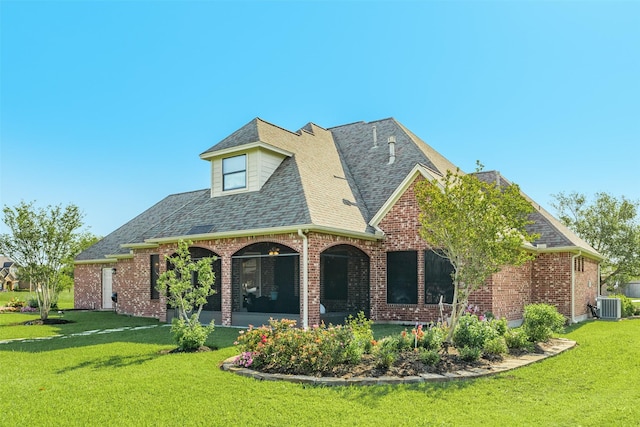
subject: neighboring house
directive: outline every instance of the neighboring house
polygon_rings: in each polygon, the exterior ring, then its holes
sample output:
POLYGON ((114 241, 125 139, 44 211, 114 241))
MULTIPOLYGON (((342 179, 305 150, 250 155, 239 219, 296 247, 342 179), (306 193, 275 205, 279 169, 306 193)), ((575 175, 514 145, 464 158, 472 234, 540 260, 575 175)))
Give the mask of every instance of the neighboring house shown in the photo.
MULTIPOLYGON (((294 133, 256 118, 200 155, 211 167, 211 188, 168 196, 81 253, 75 261, 75 308, 114 309, 121 313, 169 320, 174 313, 155 289, 156 278, 169 267, 164 258, 175 253, 179 239, 192 240, 191 254, 195 258, 215 256, 216 294, 208 300, 204 319, 214 318, 217 324, 232 325, 262 324, 270 317, 295 318, 303 326, 344 320, 344 315, 362 310, 374 321, 407 323, 435 321, 448 313, 452 296, 451 265, 434 255, 419 236, 418 207, 413 190, 417 180, 437 179, 456 167, 394 119, 356 123, 325 129, 311 123, 294 133), (112 293, 117 293, 117 303, 113 302, 112 293)), ((515 324, 522 320, 524 305, 536 302, 552 303, 573 322, 587 319, 587 303, 595 303, 599 287, 598 271, 601 255, 533 201, 534 208, 532 231, 542 234, 539 240, 527 248, 535 254, 535 260, 520 267, 506 267, 471 296, 471 303, 515 324)), ((481 172, 479 179, 509 184, 498 172, 481 172)))
POLYGON ((17 276, 18 267, 16 263, 9 258, 4 256, 0 256, 0 290, 5 291, 11 291, 19 289, 20 283, 17 276))

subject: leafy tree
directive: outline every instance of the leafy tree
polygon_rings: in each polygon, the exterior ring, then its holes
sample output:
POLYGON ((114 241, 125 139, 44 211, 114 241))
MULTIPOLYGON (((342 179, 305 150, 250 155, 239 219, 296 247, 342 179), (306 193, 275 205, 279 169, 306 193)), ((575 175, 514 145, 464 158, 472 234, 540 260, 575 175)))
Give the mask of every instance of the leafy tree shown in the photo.
POLYGON ((553 195, 556 201, 552 204, 557 211, 559 219, 579 236, 606 258, 601 263, 601 284, 612 290, 616 284, 625 284, 640 275, 640 225, 638 221, 638 202, 628 200, 624 196, 619 199, 605 192, 596 193, 594 201, 589 201, 584 194, 574 192, 567 194, 561 192, 553 195))
POLYGON ((452 279, 454 287, 453 301, 449 334, 446 340, 450 341, 459 319, 468 303, 470 293, 485 284, 488 279, 506 265, 520 265, 532 259, 532 254, 524 249, 524 243, 533 241, 540 236, 526 232, 525 226, 531 223, 528 215, 533 212, 533 207, 521 194, 518 186, 514 184, 506 186, 481 181, 476 176, 450 172, 440 180, 418 182, 416 186, 416 194, 420 209, 421 235, 434 253, 449 260, 453 267, 452 279))
POLYGON ((74 257, 80 252, 82 236, 76 231, 82 227, 82 215, 78 207, 72 204, 64 208, 60 205, 43 208, 34 208, 34 202, 27 203, 23 202, 12 208, 5 205, 3 210, 5 223, 12 233, 0 235, 0 252, 11 258, 20 266, 21 272, 20 277, 29 281, 34 285, 42 320, 46 320, 53 302, 57 301, 57 296, 65 281, 65 271, 70 270, 74 257))
POLYGON ((180 240, 178 244, 176 256, 165 258, 174 267, 161 274, 158 279, 156 287, 161 294, 165 296, 170 306, 178 309, 178 317, 173 319, 171 331, 178 345, 181 350, 194 350, 204 345, 208 336, 214 329, 213 320, 207 327, 200 324, 199 317, 203 307, 207 302, 207 298, 215 293, 213 286, 215 277, 211 267, 215 257, 203 258, 195 262, 191 258, 189 247, 191 242, 180 240))
POLYGON ((65 259, 61 274, 52 299, 52 307, 56 307, 58 295, 63 291, 72 289, 74 282, 74 263, 73 263, 75 256, 99 241, 102 238, 89 232, 82 232, 84 233, 77 234, 71 252, 72 255, 65 259))

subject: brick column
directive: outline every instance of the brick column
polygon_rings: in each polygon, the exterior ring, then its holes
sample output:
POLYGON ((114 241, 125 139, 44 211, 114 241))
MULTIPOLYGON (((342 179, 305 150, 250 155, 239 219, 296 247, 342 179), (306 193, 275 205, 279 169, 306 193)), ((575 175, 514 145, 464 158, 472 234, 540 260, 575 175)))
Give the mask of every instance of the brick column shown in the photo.
POLYGON ((221 271, 222 275, 221 282, 221 300, 222 322, 223 326, 230 326, 232 319, 232 260, 230 256, 221 256, 221 271))

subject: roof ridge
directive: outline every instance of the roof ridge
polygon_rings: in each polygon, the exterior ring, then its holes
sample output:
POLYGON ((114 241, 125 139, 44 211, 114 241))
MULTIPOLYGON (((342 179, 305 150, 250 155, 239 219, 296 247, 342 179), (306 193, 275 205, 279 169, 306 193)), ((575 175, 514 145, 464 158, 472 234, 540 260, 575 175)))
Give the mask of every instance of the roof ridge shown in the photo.
POLYGON ((365 121, 357 121, 345 124, 334 126, 326 128, 326 130, 330 130, 340 128, 340 127, 351 126, 358 124, 366 125, 385 121, 391 120, 397 123, 399 122, 392 116, 387 118, 379 119, 367 122, 365 121))
MULTIPOLYGON (((257 118, 253 119, 261 122, 267 125, 269 125, 275 128, 282 130, 291 134, 299 136, 300 134, 296 131, 292 131, 283 127, 270 122, 259 117, 255 117, 257 118)), ((259 129, 258 132, 259 134, 259 129)))

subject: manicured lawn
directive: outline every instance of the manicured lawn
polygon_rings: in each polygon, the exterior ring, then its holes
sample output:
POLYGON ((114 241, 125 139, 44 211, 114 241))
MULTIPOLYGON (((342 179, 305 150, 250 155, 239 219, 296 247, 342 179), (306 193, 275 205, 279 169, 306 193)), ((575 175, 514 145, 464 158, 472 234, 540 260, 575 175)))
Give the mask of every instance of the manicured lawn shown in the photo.
MULTIPOLYGON (((23 291, 0 292, 0 306, 5 306, 10 299, 14 297, 26 302, 35 294, 31 293, 27 290, 21 290, 23 291)), ((58 305, 59 309, 69 309, 73 308, 74 300, 74 296, 73 289, 69 290, 62 291, 59 295, 58 305)))
MULTIPOLYGON (((640 386, 640 319, 616 322, 594 321, 574 326, 565 336, 580 343, 575 349, 533 365, 492 377, 452 383, 340 388, 304 386, 285 382, 262 382, 219 371, 220 362, 236 353, 233 344, 239 329, 218 327, 207 344, 220 348, 212 352, 192 354, 160 354, 174 347, 168 329, 154 320, 134 318, 107 313, 67 312, 64 317, 78 322, 50 329, 43 327, 0 326, 0 338, 18 335, 9 331, 13 328, 41 328, 42 335, 64 334, 69 337, 22 343, 0 344, 0 425, 245 425, 292 426, 362 425, 515 426, 638 425, 640 421, 640 386), (68 336, 83 329, 114 328, 125 324, 156 327, 85 336, 68 336)), ((15 315, 0 315, 0 325, 17 322, 15 315)), ((377 328, 376 335, 398 329, 385 326, 377 328)))

